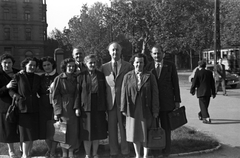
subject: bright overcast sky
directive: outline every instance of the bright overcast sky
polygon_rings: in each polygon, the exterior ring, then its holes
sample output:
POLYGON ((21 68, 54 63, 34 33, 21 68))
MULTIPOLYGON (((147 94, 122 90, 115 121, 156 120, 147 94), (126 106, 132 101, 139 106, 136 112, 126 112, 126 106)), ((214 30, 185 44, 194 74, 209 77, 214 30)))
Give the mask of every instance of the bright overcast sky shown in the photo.
POLYGON ((91 5, 98 1, 100 2, 109 4, 110 2, 110 0, 48 0, 46 1, 47 5, 47 18, 48 28, 47 30, 48 34, 53 30, 56 28, 62 31, 65 26, 68 28, 68 22, 73 16, 78 15, 80 14, 80 10, 83 4, 88 3, 86 4, 91 5))

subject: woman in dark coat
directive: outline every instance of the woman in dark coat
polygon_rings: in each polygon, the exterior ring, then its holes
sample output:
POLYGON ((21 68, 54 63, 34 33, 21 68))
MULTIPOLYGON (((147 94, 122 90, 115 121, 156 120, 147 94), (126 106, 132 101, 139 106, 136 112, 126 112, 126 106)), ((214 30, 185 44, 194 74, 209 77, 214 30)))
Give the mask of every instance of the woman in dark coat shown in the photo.
POLYGON ((75 149, 79 147, 79 141, 78 137, 79 133, 79 122, 77 117, 75 113, 74 105, 76 100, 76 97, 78 93, 77 88, 77 79, 75 75, 76 70, 76 66, 75 61, 73 58, 66 58, 68 59, 64 59, 61 63, 61 67, 62 73, 55 78, 53 84, 53 91, 52 95, 53 99, 54 117, 55 120, 62 120, 62 121, 67 123, 66 142, 67 143, 59 143, 62 148, 62 153, 63 151, 62 157, 65 158, 73 158, 75 157, 73 152, 74 150, 75 149))
POLYGON ((39 125, 38 126, 39 120, 39 103, 38 92, 40 89, 40 76, 39 76, 34 73, 38 65, 38 61, 36 58, 26 57, 21 63, 22 71, 16 74, 15 74, 13 79, 16 83, 16 88, 14 88, 9 92, 12 97, 16 96, 18 104, 17 105, 19 109, 19 125, 20 141, 22 144, 22 149, 23 151, 22 158, 28 158, 32 147, 33 141, 38 139, 39 125))
POLYGON ((10 158, 15 158, 16 156, 15 150, 12 143, 19 142, 19 135, 17 132, 18 127, 17 123, 10 123, 6 121, 5 120, 6 114, 8 109, 12 102, 12 99, 9 94, 9 89, 13 88, 14 86, 14 82, 12 79, 14 74, 15 74, 19 71, 11 67, 13 66, 15 60, 14 59, 10 54, 3 54, 0 58, 1 65, 0 68, 0 142, 5 143, 7 143, 9 155, 10 158))
POLYGON ((55 155, 56 143, 47 139, 46 134, 47 128, 46 130, 47 121, 53 119, 53 109, 52 104, 50 100, 51 93, 50 90, 50 86, 55 78, 58 74, 56 71, 56 63, 53 58, 48 56, 49 57, 45 57, 41 58, 39 68, 44 71, 44 74, 41 75, 41 83, 39 95, 40 95, 39 115, 39 139, 45 139, 45 141, 47 145, 48 150, 45 156, 49 157, 53 157, 55 155))
POLYGON ((122 86, 121 103, 121 111, 126 117, 126 135, 127 141, 133 143, 136 155, 136 158, 140 158, 140 151, 142 144, 144 149, 144 153, 143 157, 146 158, 148 157, 148 149, 146 145, 147 141, 147 130, 151 127, 153 119, 158 117, 159 109, 158 92, 157 83, 155 77, 149 72, 143 71, 147 61, 145 55, 139 53, 134 55, 130 60, 134 67, 134 70, 127 73, 124 77, 122 86))
POLYGON ((78 102, 75 107, 76 109, 77 116, 80 116, 80 139, 83 140, 86 154, 86 158, 90 158, 91 152, 91 146, 93 149, 93 158, 99 158, 97 153, 99 144, 99 140, 107 138, 107 129, 106 112, 107 108, 106 103, 106 87, 105 83, 106 83, 104 74, 96 69, 96 56, 92 54, 84 57, 84 62, 87 66, 88 70, 81 72, 78 78, 79 86, 79 91, 78 102))

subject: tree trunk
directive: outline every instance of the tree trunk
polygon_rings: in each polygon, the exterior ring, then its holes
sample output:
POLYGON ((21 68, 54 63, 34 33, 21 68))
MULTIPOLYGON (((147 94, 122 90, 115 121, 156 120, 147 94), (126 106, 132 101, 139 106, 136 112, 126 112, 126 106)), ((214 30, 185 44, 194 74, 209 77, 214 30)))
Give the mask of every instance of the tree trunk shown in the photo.
POLYGON ((192 61, 193 63, 192 51, 190 48, 190 67, 192 71, 193 69, 193 64, 192 61))

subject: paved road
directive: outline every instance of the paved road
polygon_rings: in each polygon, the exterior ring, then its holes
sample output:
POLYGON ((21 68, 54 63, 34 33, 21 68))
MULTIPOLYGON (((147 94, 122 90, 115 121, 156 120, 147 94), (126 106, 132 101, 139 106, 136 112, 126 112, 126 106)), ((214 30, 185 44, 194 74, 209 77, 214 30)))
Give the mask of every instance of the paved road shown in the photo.
POLYGON ((181 91, 182 105, 186 105, 186 110, 188 121, 187 127, 188 126, 195 128, 195 129, 208 134, 212 136, 218 140, 222 145, 221 149, 210 153, 197 155, 185 156, 180 156, 183 157, 190 158, 188 157, 197 158, 240 158, 240 100, 240 85, 235 89, 227 89, 228 96, 222 96, 222 92, 218 92, 218 94, 215 99, 211 98, 209 110, 210 116, 212 120, 212 124, 204 124, 198 120, 197 114, 199 110, 198 99, 190 94, 190 88, 191 84, 187 80, 189 73, 179 73, 181 91))

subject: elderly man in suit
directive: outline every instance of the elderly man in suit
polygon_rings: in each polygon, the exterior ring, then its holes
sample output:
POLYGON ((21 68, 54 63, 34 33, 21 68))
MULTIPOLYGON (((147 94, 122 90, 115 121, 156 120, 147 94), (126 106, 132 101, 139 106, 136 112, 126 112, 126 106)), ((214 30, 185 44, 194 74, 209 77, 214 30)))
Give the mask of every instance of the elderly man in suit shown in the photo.
POLYGON ((110 157, 118 157, 119 152, 118 149, 119 149, 118 144, 118 125, 119 127, 121 138, 121 150, 122 156, 120 157, 129 157, 129 148, 128 144, 126 140, 126 134, 124 128, 123 121, 124 115, 123 117, 120 111, 121 90, 123 78, 126 73, 133 69, 132 65, 129 63, 121 59, 121 54, 122 48, 117 42, 113 42, 109 44, 108 49, 109 53, 111 57, 111 61, 106 63, 102 65, 101 70, 104 74, 106 79, 107 98, 108 112, 108 125, 109 137, 110 153, 110 157))
POLYGON ((73 47, 72 56, 75 60, 78 67, 77 68, 77 72, 79 73, 85 71, 83 70, 87 70, 87 69, 83 62, 84 55, 84 51, 82 47, 73 47))
POLYGON ((225 81, 226 77, 225 65, 223 64, 222 63, 222 59, 221 57, 218 61, 217 67, 215 68, 217 68, 217 72, 219 76, 219 80, 217 81, 216 82, 215 89, 216 87, 216 93, 218 90, 219 84, 221 83, 223 94, 225 96, 227 96, 225 81))
POLYGON ((168 113, 172 112, 175 108, 179 108, 181 100, 180 96, 180 92, 179 83, 176 67, 172 62, 163 59, 164 55, 164 53, 160 48, 158 45, 152 47, 151 51, 151 55, 154 61, 148 64, 146 68, 146 69, 150 71, 154 74, 157 81, 159 93, 159 101, 160 109, 159 116, 162 128, 165 130, 166 136, 166 147, 162 150, 162 154, 166 156, 170 154, 171 146, 171 131, 169 121, 168 113))
POLYGON ((198 115, 200 120, 203 120, 203 123, 211 123, 211 120, 208 112, 209 102, 210 104, 210 99, 211 95, 214 99, 216 95, 215 89, 215 85, 213 75, 211 71, 205 69, 206 65, 206 63, 207 62, 203 61, 202 62, 200 65, 199 71, 196 72, 194 77, 190 91, 190 92, 193 96, 195 93, 195 88, 197 88, 197 97, 199 100, 200 111, 198 115))

